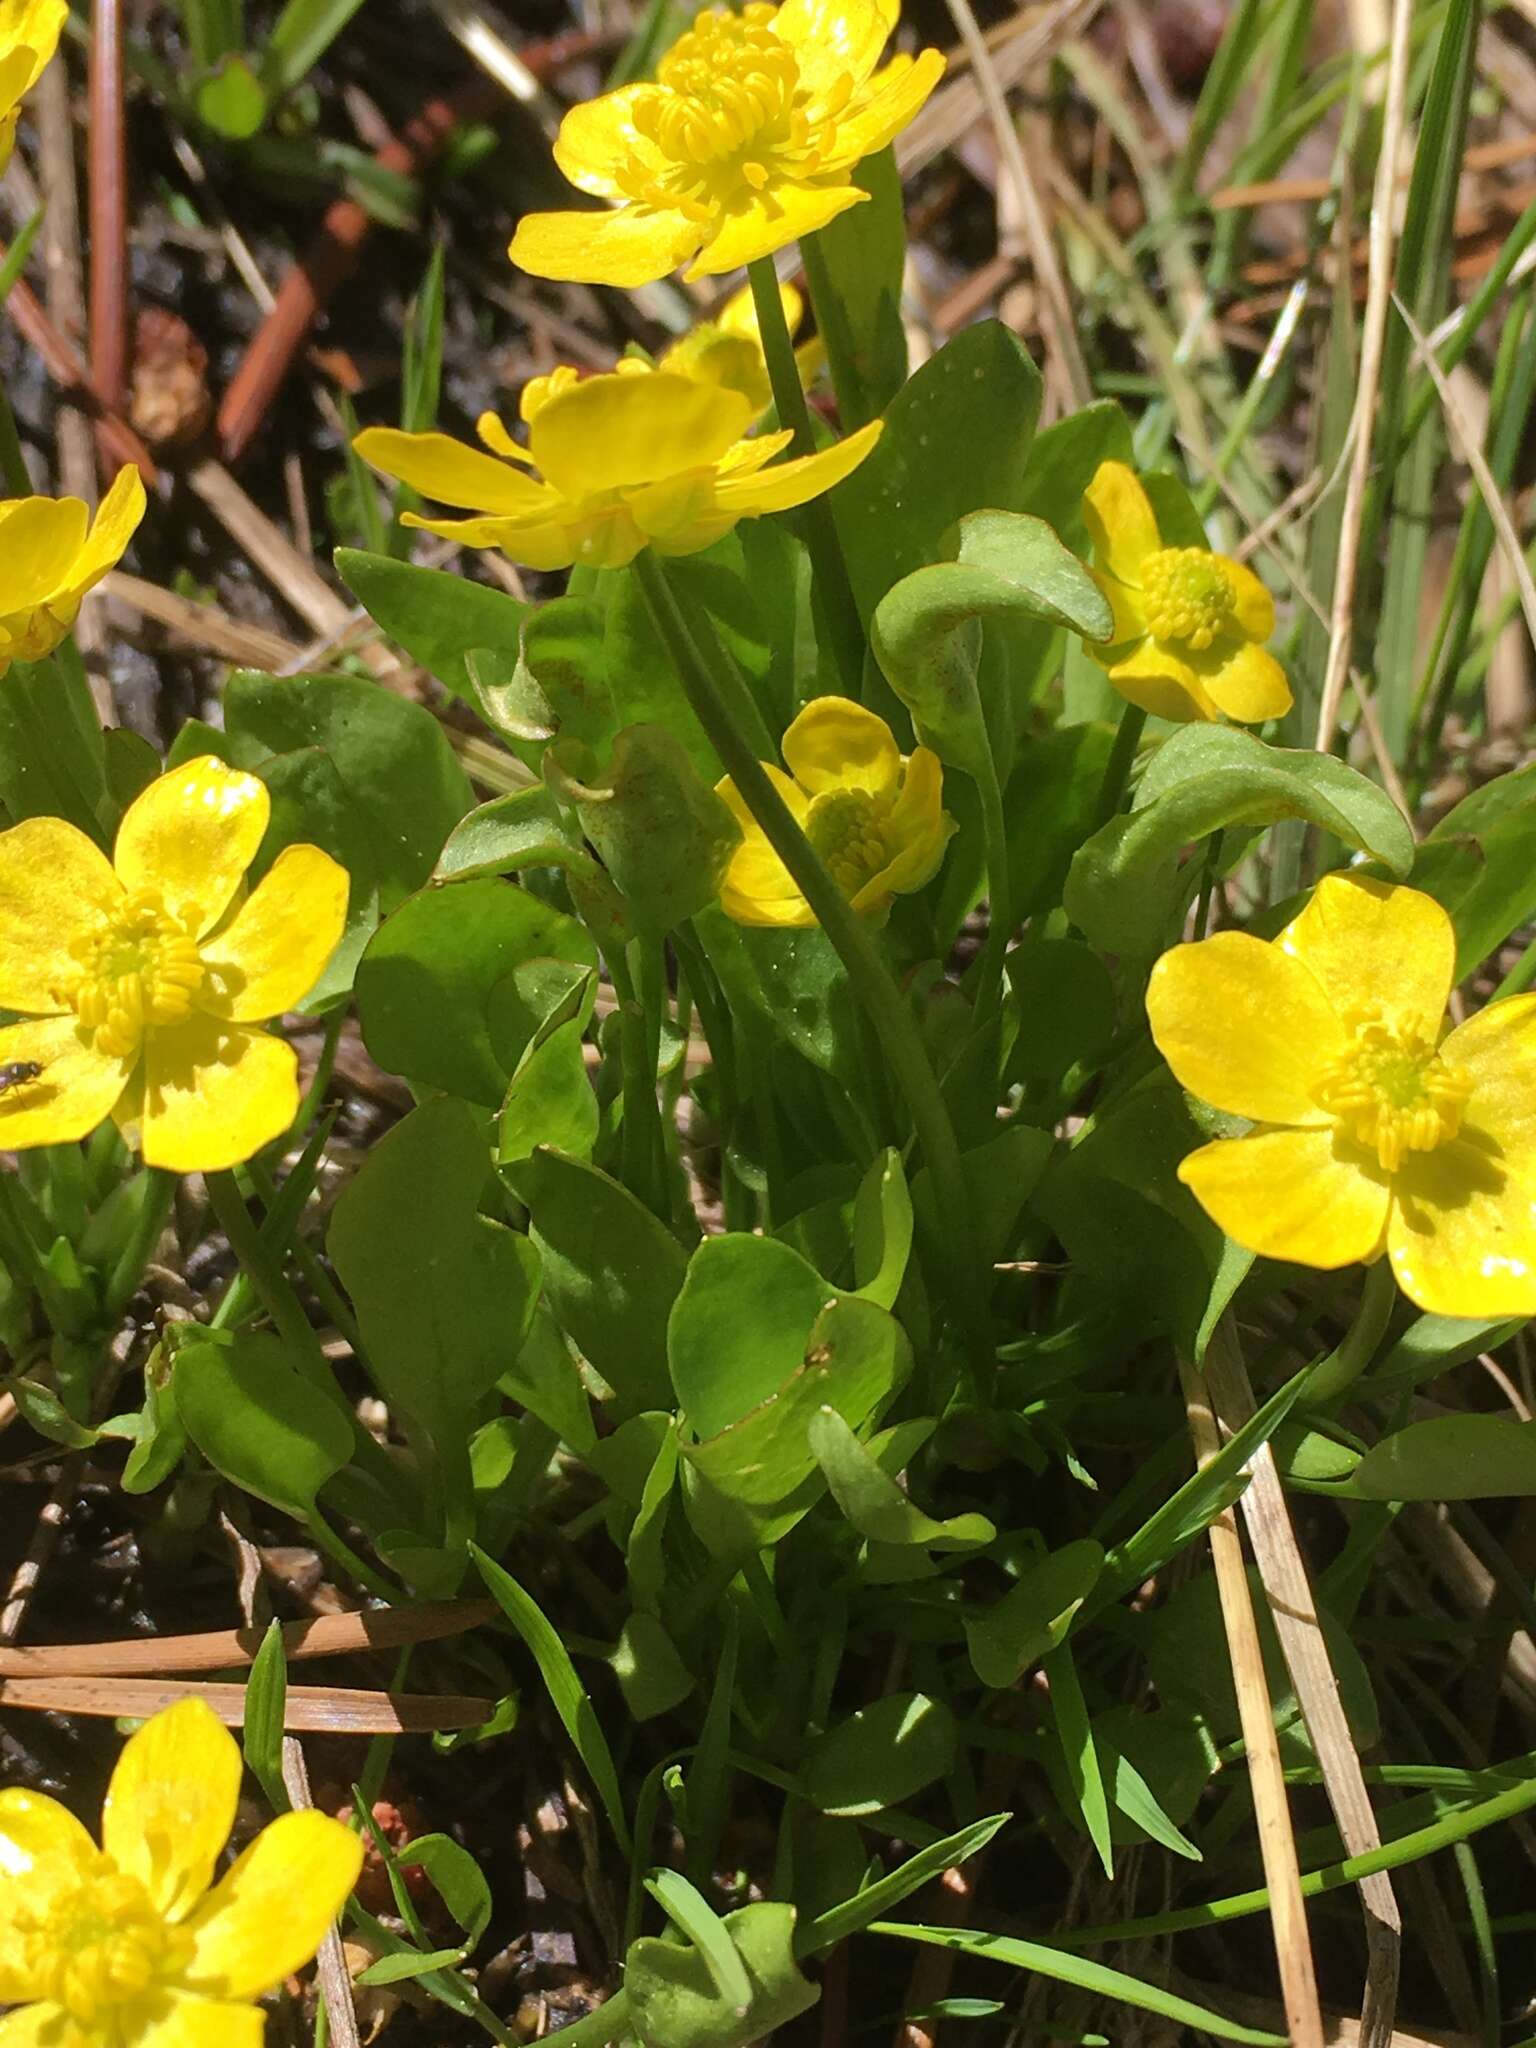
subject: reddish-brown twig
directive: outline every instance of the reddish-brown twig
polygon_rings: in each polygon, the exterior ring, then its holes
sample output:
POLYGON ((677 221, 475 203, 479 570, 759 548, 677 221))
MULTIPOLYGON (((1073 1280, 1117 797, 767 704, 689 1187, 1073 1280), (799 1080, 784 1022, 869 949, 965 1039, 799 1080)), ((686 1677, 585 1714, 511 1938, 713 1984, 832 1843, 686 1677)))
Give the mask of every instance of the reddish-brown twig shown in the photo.
POLYGON ((139 468, 147 486, 153 486, 158 474, 155 463, 137 433, 115 410, 104 407, 92 388, 88 368, 71 342, 59 331, 26 281, 18 279, 12 286, 4 308, 35 351, 53 383, 89 413, 96 423, 99 443, 104 453, 115 463, 133 463, 139 468))
MULTIPOLYGON (((373 223, 361 204, 345 196, 332 203, 313 242, 284 278, 272 308, 249 345, 223 397, 216 425, 224 462, 234 464, 251 443, 312 328, 332 296, 355 271, 373 223)), ((505 90, 489 79, 479 79, 454 94, 431 100, 374 159, 376 167, 399 175, 416 176, 440 153, 457 126, 486 118, 506 103, 505 90)), ((520 51, 525 66, 540 80, 602 46, 605 38, 575 31, 520 51)))
POLYGON ((127 248, 127 218, 124 71, 121 0, 94 0, 90 71, 89 202, 90 238, 90 350, 92 387, 104 408, 121 413, 126 403, 129 342, 127 248))

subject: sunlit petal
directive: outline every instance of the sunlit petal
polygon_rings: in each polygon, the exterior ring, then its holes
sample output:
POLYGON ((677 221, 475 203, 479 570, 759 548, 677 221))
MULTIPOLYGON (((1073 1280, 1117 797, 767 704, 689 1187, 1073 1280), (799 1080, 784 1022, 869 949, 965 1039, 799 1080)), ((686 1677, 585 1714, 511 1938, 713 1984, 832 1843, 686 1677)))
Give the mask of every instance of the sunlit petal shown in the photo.
POLYGON ((1148 638, 1124 653, 1117 650, 1100 650, 1090 644, 1087 651, 1106 666, 1111 684, 1122 697, 1152 714, 1178 723, 1216 719, 1216 710, 1193 667, 1167 647, 1148 638))
POLYGON ((0 546, 5 560, 5 581, 0 606, 7 616, 40 604, 68 587, 71 569, 86 537, 89 514, 83 502, 73 497, 55 498, 31 496, 0 505, 0 546))
POLYGON ((204 1701, 192 1696, 160 1712, 129 1738, 116 1763, 102 1811, 102 1845, 119 1870, 140 1880, 157 1910, 173 1921, 184 1919, 209 1887, 217 1859, 234 1825, 242 1769, 238 1744, 204 1701))
POLYGON ((1315 978, 1299 961, 1247 933, 1230 931, 1164 952, 1153 970, 1145 1000, 1154 1039, 1182 1087, 1219 1109, 1262 1122, 1322 1127, 1333 1119, 1313 1101, 1313 1090, 1326 1064, 1344 1051, 1347 1035, 1315 978))
POLYGON ((1536 1187, 1536 995, 1521 995, 1493 1002, 1451 1032, 1440 1049, 1447 1064, 1471 1085, 1464 1124, 1490 1140, 1505 1171, 1536 1187))
POLYGON ((1135 472, 1127 464, 1112 460, 1101 464, 1084 495, 1082 508, 1100 567, 1116 578, 1133 587, 1139 583, 1141 566, 1147 556, 1162 545, 1153 506, 1135 472))
POLYGON ((1388 1178, 1377 1169, 1375 1160, 1337 1143, 1334 1132, 1323 1130, 1281 1130, 1212 1143, 1185 1157, 1178 1174, 1219 1227, 1239 1244, 1261 1255, 1330 1270, 1375 1257, 1383 1247, 1391 1196, 1388 1178))
POLYGON ((400 521, 405 526, 426 531, 465 547, 501 549, 510 559, 533 568, 557 569, 572 566, 576 544, 569 527, 562 522, 525 522, 502 518, 436 519, 406 511, 400 521))
POLYGON ((271 812, 266 784, 210 755, 201 756, 158 777, 135 799, 122 820, 114 855, 117 874, 125 888, 158 890, 166 910, 187 923, 197 937, 212 928, 226 912, 263 838, 271 812))
POLYGON ((17 1908, 44 1913, 52 1900, 85 1877, 97 1858, 96 1846, 83 1826, 66 1808, 47 1796, 18 1788, 0 1790, 0 2005, 38 1996, 41 1989, 26 1970, 16 1932, 17 1908))
POLYGON ((0 1066, 39 1066, 41 1073, 14 1081, 0 1092, 0 1149, 19 1150, 45 1145, 72 1143, 89 1134, 114 1110, 129 1077, 130 1066, 121 1059, 98 1050, 84 1035, 72 1015, 27 1020, 0 1030, 0 1066))
POLYGON ((837 121, 835 143, 824 163, 825 170, 834 173, 848 169, 887 146, 915 117, 943 77, 947 62, 938 50, 929 48, 913 56, 899 55, 871 80, 868 88, 837 121))
POLYGON ((1239 722, 1258 723, 1285 715, 1294 700, 1285 670, 1274 656, 1253 641, 1244 641, 1197 658, 1195 664, 1206 692, 1222 714, 1239 722))
POLYGON ((1439 1027, 1451 991, 1456 947, 1454 930, 1446 911, 1427 894, 1356 875, 1330 874, 1320 881, 1307 908, 1279 935, 1278 945, 1310 969, 1339 1013, 1371 1007, 1387 1018, 1397 1017, 1433 1035, 1439 1027))
POLYGON ((82 2048, 79 2034, 61 2008, 50 2003, 30 2003, 0 2017, 0 2048, 82 2048))
POLYGON ((535 517, 547 507, 550 495, 539 483, 497 458, 437 432, 417 433, 371 427, 356 436, 352 445, 365 462, 432 499, 484 513, 523 518, 535 517))
POLYGON ((541 474, 568 500, 654 482, 714 463, 742 436, 753 415, 750 402, 738 392, 662 370, 645 377, 606 374, 587 378, 544 403, 530 426, 530 447, 541 474))
POLYGON ((845 75, 860 85, 871 75, 896 25, 899 12, 898 0, 784 0, 773 19, 774 32, 794 49, 802 80, 813 91, 823 90, 845 75))
POLYGON ((700 245, 704 229, 681 212, 628 205, 611 212, 550 212, 525 215, 519 223, 508 253, 512 262, 532 275, 632 288, 662 278, 678 268, 700 245))
POLYGON ((722 508, 740 516, 792 509, 835 487, 865 459, 882 433, 882 422, 874 421, 826 449, 749 474, 724 477, 716 487, 716 503, 722 508))
POLYGON ((567 179, 580 190, 598 198, 619 199, 626 195, 620 174, 635 156, 648 161, 658 154, 633 124, 634 103, 652 94, 655 88, 643 83, 615 88, 591 100, 575 104, 564 114, 553 150, 554 158, 567 179))
POLYGON ((217 1997, 234 1999, 258 1996, 310 1960, 357 1880, 364 1856, 360 1838, 340 1822, 311 1810, 281 1815, 254 1840, 187 1924, 195 1949, 185 1974, 188 1985, 217 1997))
POLYGON ((265 2016, 255 2004, 230 2003, 172 1989, 128 2010, 122 2048, 263 2048, 265 2016))
POLYGON ((321 849, 307 844, 286 847, 228 925, 204 943, 200 953, 211 982, 209 993, 198 999, 219 1014, 246 1022, 268 1019, 296 1006, 318 981, 345 928, 349 883, 347 871, 321 849))
POLYGON ((65 992, 77 978, 78 964, 69 942, 94 919, 105 918, 122 901, 122 887, 105 855, 82 831, 58 818, 31 818, 0 834, 0 1007, 46 1015, 66 1007, 65 992))
POLYGON ((130 464, 121 467, 97 509, 87 537, 69 573, 68 588, 78 599, 119 562, 143 517, 146 507, 146 494, 138 467, 130 464))
POLYGON ((1526 1172, 1515 1172, 1490 1140, 1473 1128, 1464 1127, 1462 1137, 1431 1152, 1411 1154, 1397 1177, 1388 1240, 1393 1271, 1405 1294, 1426 1312, 1466 1318, 1514 1317, 1536 1312, 1536 1189, 1526 1172))
POLYGON ((529 450, 516 441, 495 411, 487 410, 478 415, 475 425, 476 434, 486 446, 499 456, 524 466, 530 465, 532 460, 529 450))
POLYGON ((802 788, 813 794, 840 787, 859 787, 881 797, 894 788, 901 774, 901 758, 891 729, 879 716, 845 697, 832 695, 817 697, 804 707, 782 736, 781 749, 788 768, 802 788))
POLYGON ((819 229, 846 210, 867 200, 870 195, 851 183, 804 184, 780 178, 760 194, 746 188, 732 210, 713 225, 686 277, 691 280, 736 270, 819 229))
POLYGON ((179 1172, 222 1170, 245 1161, 289 1127, 299 1106, 296 1053, 285 1041, 258 1029, 196 1014, 187 1024, 156 1029, 147 1038, 141 1148, 146 1163, 179 1172))
POLYGON ((1274 632, 1276 620, 1274 600, 1266 587, 1248 567, 1228 557, 1214 556, 1214 561, 1232 590, 1237 624, 1249 639, 1261 643, 1268 640, 1274 632))

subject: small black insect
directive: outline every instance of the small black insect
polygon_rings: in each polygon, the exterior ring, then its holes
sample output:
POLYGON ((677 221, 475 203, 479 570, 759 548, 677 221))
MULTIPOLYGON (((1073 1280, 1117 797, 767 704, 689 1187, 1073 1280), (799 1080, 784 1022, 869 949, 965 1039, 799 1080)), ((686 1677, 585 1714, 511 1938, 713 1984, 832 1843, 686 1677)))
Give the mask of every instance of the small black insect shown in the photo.
POLYGON ((36 1061, 25 1060, 0 1064, 0 1094, 39 1078, 44 1070, 42 1064, 36 1061))

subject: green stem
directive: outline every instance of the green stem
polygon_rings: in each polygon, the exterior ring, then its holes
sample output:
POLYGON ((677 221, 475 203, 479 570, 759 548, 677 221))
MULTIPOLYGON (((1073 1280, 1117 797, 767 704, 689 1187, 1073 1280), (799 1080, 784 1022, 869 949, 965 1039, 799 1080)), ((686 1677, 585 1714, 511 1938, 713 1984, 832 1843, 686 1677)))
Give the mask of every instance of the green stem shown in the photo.
POLYGON ((411 1597, 405 1589, 368 1564, 332 1529, 315 1504, 312 1502, 304 1524, 316 1547, 376 1596, 394 1605, 406 1604, 411 1597))
POLYGON ((980 798, 987 867, 989 919, 987 935, 979 966, 974 1015, 978 1028, 990 1022, 1001 1006, 1006 955, 1014 924, 1008 842, 1002 790, 990 744, 986 746, 985 770, 974 775, 980 798))
POLYGON ((661 1219, 667 1219, 663 1185, 654 1169, 661 1141, 659 1110, 656 1097, 656 1062, 650 1057, 645 1017, 623 952, 616 946, 606 962, 619 1006, 623 1109, 621 1133, 621 1176, 625 1185, 661 1219))
POLYGON ((806 236, 800 244, 818 334, 825 350, 843 433, 854 432, 874 416, 855 353, 844 303, 832 275, 819 233, 806 236))
POLYGON ((1219 873, 1222 856, 1224 833, 1219 830, 1209 837, 1204 854, 1195 920, 1194 937, 1198 941, 1206 936, 1215 886, 1219 873))
POLYGON ((1297 1406, 1321 1406, 1335 1401, 1358 1377, 1370 1363, 1382 1339, 1398 1297, 1389 1259, 1382 1257, 1366 1269, 1365 1284, 1353 1322, 1337 1348, 1314 1367, 1303 1387, 1297 1406))
POLYGON ((142 1194, 139 1215, 132 1234, 114 1267, 106 1292, 104 1308, 108 1321, 115 1322, 120 1317, 142 1282, 146 1268, 167 1224, 179 1178, 164 1169, 146 1168, 146 1183, 142 1194))
POLYGON ((301 1357, 317 1360, 328 1380, 332 1374, 314 1330, 285 1273, 280 1259, 264 1244, 231 1170, 205 1176, 210 1204, 234 1254, 281 1337, 301 1357))
POLYGON ((971 1202, 954 1128, 916 1020, 865 928, 787 808, 766 770, 733 723, 660 560, 647 549, 634 564, 654 624, 671 657, 688 700, 742 798, 790 874, 843 963, 856 998, 869 1017, 911 1116, 929 1169, 941 1243, 941 1262, 961 1327, 965 1330, 979 1371, 991 1370, 984 1310, 990 1276, 977 1272, 973 1235, 968 1224, 971 1202))
MULTIPOLYGON (((832 645, 831 650, 847 694, 857 698, 861 688, 866 638, 830 506, 823 496, 802 507, 799 516, 832 645)), ((811 417, 780 298, 778 279, 771 258, 762 258, 747 267, 763 348, 780 424, 793 431, 792 453, 799 458, 817 451, 811 417)))
POLYGON ((1096 832, 1117 815, 1122 805, 1131 770, 1148 714, 1141 707, 1127 702, 1122 713, 1097 800, 1092 830, 1096 832))

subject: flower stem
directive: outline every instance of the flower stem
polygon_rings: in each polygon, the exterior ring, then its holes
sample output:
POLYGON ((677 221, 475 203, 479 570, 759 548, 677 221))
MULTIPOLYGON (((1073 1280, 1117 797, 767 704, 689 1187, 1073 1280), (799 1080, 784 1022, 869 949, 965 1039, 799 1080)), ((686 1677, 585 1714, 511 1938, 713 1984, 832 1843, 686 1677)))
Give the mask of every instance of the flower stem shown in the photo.
POLYGON ((146 1183, 142 1192, 138 1217, 131 1235, 114 1267, 105 1295, 105 1314, 114 1324, 138 1290, 149 1262, 166 1227, 178 1182, 178 1176, 163 1169, 145 1167, 146 1183))
MULTIPOLYGON (((833 656, 847 694, 856 698, 860 692, 866 641, 836 526, 825 496, 802 506, 799 516, 832 644, 833 656)), ((782 304, 777 277, 771 258, 762 258, 747 266, 766 364, 781 426, 793 430, 792 455, 805 457, 817 451, 811 418, 782 304)))
POLYGON ((868 1016, 909 1111, 930 1173, 943 1270, 979 1371, 991 1369, 984 1313, 987 1277, 977 1273, 973 1235, 968 1224, 971 1203, 953 1124, 916 1020, 864 926, 795 821, 762 764, 733 723, 661 562, 647 550, 634 563, 655 626, 673 661, 690 704, 742 798, 794 880, 843 963, 856 998, 868 1016))
POLYGON ((1117 815, 1122 805, 1131 770, 1147 717, 1146 710, 1128 701, 1122 713, 1099 793, 1091 829, 1096 832, 1117 815))
POLYGON ((645 1015, 623 947, 614 946, 606 962, 618 1003, 623 1109, 621 1132, 622 1177, 626 1186, 662 1220, 667 1218, 664 1182, 655 1169, 661 1142, 655 1059, 651 1054, 645 1015))
POLYGON ((843 433, 852 433, 874 416, 854 352, 844 304, 836 286, 819 232, 803 238, 801 248, 818 335, 825 350, 838 409, 839 420, 843 433))
POLYGON ((988 877, 988 931, 978 970, 974 1014, 978 1027, 990 1022, 1001 1006, 1007 949, 1013 928, 1012 895, 1007 834, 1002 790, 990 744, 986 747, 985 768, 974 776, 980 798, 988 877))
POLYGON ((1297 1406, 1317 1407, 1331 1403, 1340 1396, 1369 1365, 1382 1339, 1398 1296, 1390 1261, 1384 1256, 1366 1268, 1364 1287, 1355 1317, 1337 1348, 1314 1367, 1304 1384, 1297 1406))

